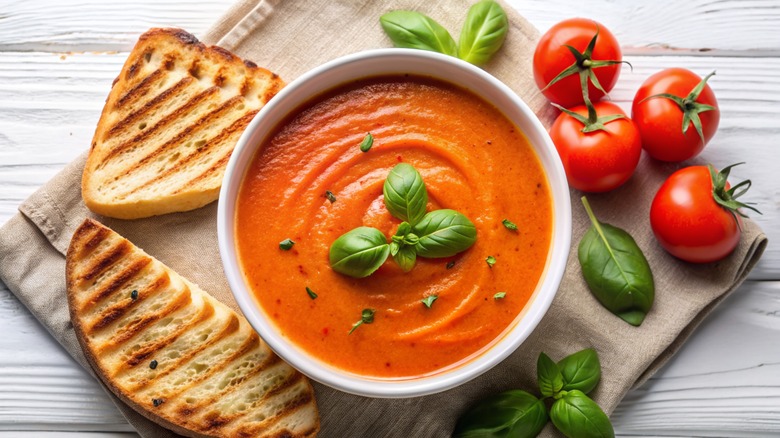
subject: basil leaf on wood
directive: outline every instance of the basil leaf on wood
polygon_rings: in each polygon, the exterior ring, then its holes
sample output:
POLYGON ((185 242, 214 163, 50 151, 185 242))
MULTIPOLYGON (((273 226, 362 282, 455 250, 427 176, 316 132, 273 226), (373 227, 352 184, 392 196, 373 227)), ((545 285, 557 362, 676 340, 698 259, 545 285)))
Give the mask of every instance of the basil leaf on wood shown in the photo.
POLYGON ((419 222, 425 214, 427 206, 428 198, 427 190, 420 174, 414 167, 406 163, 400 163, 391 170, 386 179, 383 187, 384 203, 390 213, 395 217, 404 221, 408 222, 413 226, 419 222))
POLYGON ((652 306, 654 298, 654 281, 650 267, 644 255, 632 237, 624 230, 598 221, 592 211, 585 196, 581 200, 593 225, 583 237, 579 244, 578 255, 584 277, 591 291, 604 307, 631 325, 639 326, 652 306))
POLYGON ((543 352, 541 352, 538 358, 537 365, 537 375, 538 385, 542 396, 547 397, 555 396, 563 388, 563 377, 558 367, 558 365, 543 352))
POLYGON ((413 226, 412 231, 419 239, 415 247, 418 256, 429 258, 450 257, 471 247, 476 240, 476 229, 474 225, 465 215, 450 209, 439 209, 426 214, 419 223, 413 226))
POLYGON ((570 355, 558 362, 558 366, 563 378, 563 385, 562 389, 567 391, 578 390, 586 394, 593 390, 599 382, 601 375, 601 371, 599 359, 596 350, 588 348, 570 355))
POLYGON ((483 399, 473 406, 459 418, 453 433, 453 438, 480 438, 485 437, 530 438, 536 437, 547 424, 548 416, 544 402, 528 392, 520 390, 511 390, 483 399))
POLYGON ((414 266, 416 262, 416 252, 413 246, 400 246, 398 251, 394 255, 393 253, 393 258, 396 262, 401 268, 405 272, 409 272, 414 266))
POLYGON ((458 56, 463 60, 476 65, 485 64, 502 45, 504 41, 509 27, 506 14, 499 4, 490 0, 485 0, 473 5, 469 10, 460 35, 459 42, 458 56))
POLYGON ((568 392, 553 404, 550 411, 550 417, 556 428, 569 438, 614 438, 614 430, 608 417, 595 402, 582 392, 578 390, 573 390, 568 392))
POLYGON ((332 270, 356 278, 362 278, 374 273, 385 261, 391 251, 383 233, 377 229, 368 227, 358 227, 344 234, 334 241, 330 248, 329 259, 332 270))
POLYGON ((383 29, 397 47, 419 49, 437 52, 456 57, 458 56, 458 46, 447 30, 434 20, 426 15, 412 11, 397 10, 385 14, 380 17, 380 22, 383 29))

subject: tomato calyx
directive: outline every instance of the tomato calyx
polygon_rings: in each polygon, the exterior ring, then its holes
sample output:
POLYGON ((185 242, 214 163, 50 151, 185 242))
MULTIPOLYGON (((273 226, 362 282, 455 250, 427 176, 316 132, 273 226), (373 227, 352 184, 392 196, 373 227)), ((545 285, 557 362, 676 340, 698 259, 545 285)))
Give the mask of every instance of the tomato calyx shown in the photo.
POLYGON ((588 110, 588 118, 582 115, 554 103, 552 105, 568 115, 572 117, 584 125, 584 126, 581 132, 588 133, 600 130, 606 131, 606 124, 617 119, 626 118, 626 116, 619 114, 608 115, 599 117, 594 106, 588 98, 586 92, 585 97, 585 104, 588 110))
POLYGON ((627 64, 632 68, 631 64, 626 61, 618 60, 593 60, 592 55, 599 33, 598 27, 596 32, 586 48, 585 52, 580 52, 575 48, 570 45, 564 45, 572 54, 575 59, 574 63, 562 71, 547 84, 541 91, 544 91, 557 82, 565 78, 574 74, 579 74, 581 84, 582 84, 583 97, 587 99, 587 81, 589 78, 593 86, 605 94, 607 93, 600 83, 592 69, 623 63, 627 64))
POLYGON ((739 183, 727 190, 726 187, 728 177, 732 168, 738 165, 745 164, 742 162, 728 166, 717 172, 711 164, 707 165, 712 179, 713 190, 712 188, 713 198, 717 204, 729 211, 736 220, 736 215, 747 218, 747 216, 738 209, 743 208, 747 208, 754 211, 759 214, 763 214, 752 206, 736 200, 741 196, 745 194, 752 185, 751 180, 745 180, 739 183))
POLYGON ((691 91, 687 96, 683 98, 669 93, 662 93, 650 96, 640 101, 640 103, 653 98, 664 98, 673 101, 680 109, 683 113, 682 129, 684 135, 687 131, 692 123, 699 136, 702 144, 706 143, 699 114, 703 112, 715 110, 714 106, 697 102, 699 96, 703 90, 708 80, 711 76, 715 75, 715 70, 702 79, 691 91))

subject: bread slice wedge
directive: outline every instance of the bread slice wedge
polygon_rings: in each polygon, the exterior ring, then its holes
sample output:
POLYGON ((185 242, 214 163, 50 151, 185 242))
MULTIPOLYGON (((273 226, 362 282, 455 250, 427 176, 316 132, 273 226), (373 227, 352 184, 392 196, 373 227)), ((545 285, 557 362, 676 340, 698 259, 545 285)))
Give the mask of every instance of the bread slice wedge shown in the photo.
POLYGON ((278 76, 217 46, 205 46, 192 35, 180 29, 165 29, 155 28, 143 34, 130 54, 112 88, 98 123, 82 178, 82 196, 88 208, 101 215, 124 219, 133 219, 199 208, 217 199, 226 165, 238 138, 255 115, 285 84, 278 76))
POLYGON ((89 218, 74 233, 66 258, 66 278, 71 320, 82 348, 94 370, 115 395, 147 418, 182 435, 193 437, 313 437, 319 431, 319 416, 312 386, 306 378, 275 355, 259 337, 245 319, 110 229, 89 218))

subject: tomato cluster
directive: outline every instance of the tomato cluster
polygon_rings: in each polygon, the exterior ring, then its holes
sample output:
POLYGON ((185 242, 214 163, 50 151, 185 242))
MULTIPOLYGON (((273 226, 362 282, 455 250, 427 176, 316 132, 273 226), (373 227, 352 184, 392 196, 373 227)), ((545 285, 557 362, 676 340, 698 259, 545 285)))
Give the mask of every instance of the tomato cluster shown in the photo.
MULTIPOLYGON (((634 97, 630 119, 616 104, 600 101, 616 84, 623 62, 620 47, 614 35, 602 25, 592 20, 577 18, 559 22, 543 35, 535 50, 533 61, 534 78, 542 92, 561 112, 549 131, 561 159, 570 187, 586 192, 606 192, 617 188, 630 179, 638 164, 642 148, 653 159, 669 162, 681 162, 697 156, 717 132, 720 116, 717 100, 707 82, 714 72, 703 78, 684 68, 670 68, 653 74, 641 86, 634 97)), ((731 189, 726 181, 732 165, 718 172, 710 166, 690 166, 672 174, 659 189, 652 204, 650 216, 652 229, 659 243, 673 255, 687 261, 700 263, 720 260, 732 252, 740 240, 741 208, 755 209, 736 200, 751 185, 748 179, 731 189)))

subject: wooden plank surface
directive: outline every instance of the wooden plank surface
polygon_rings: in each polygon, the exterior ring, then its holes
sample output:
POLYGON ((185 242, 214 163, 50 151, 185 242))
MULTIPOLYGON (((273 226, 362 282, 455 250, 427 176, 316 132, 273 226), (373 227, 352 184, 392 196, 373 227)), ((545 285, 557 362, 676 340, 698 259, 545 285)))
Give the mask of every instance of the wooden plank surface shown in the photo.
MULTIPOLYGON (((14 214, 19 203, 88 146, 108 89, 138 34, 152 26, 178 25, 199 35, 230 3, 220 0, 137 0, 119 3, 96 0, 7 2, 0 7, 0 224, 14 214)), ((750 199, 759 203, 765 216, 755 218, 775 243, 780 237, 780 179, 771 165, 780 159, 780 125, 775 121, 780 109, 780 36, 780 1, 696 0, 681 2, 674 0, 632 2, 547 0, 516 0, 509 2, 541 30, 566 17, 586 16, 598 19, 618 36, 635 71, 625 71, 611 97, 625 109, 645 76, 664 67, 685 66, 701 74, 717 69, 711 85, 719 98, 723 115, 719 132, 702 157, 720 166, 738 161, 749 162, 733 171, 736 180, 749 177, 755 182, 750 199)), ((780 356, 780 249, 772 244, 751 278, 771 281, 749 281, 717 310, 687 343, 680 353, 645 386, 630 393, 612 417, 620 436, 780 436, 780 356)), ((17 430, 44 437, 89 436, 132 436, 130 429, 95 382, 81 370, 7 290, 0 283, 0 330, 10 335, 0 337, 0 436, 19 436, 17 430)))

